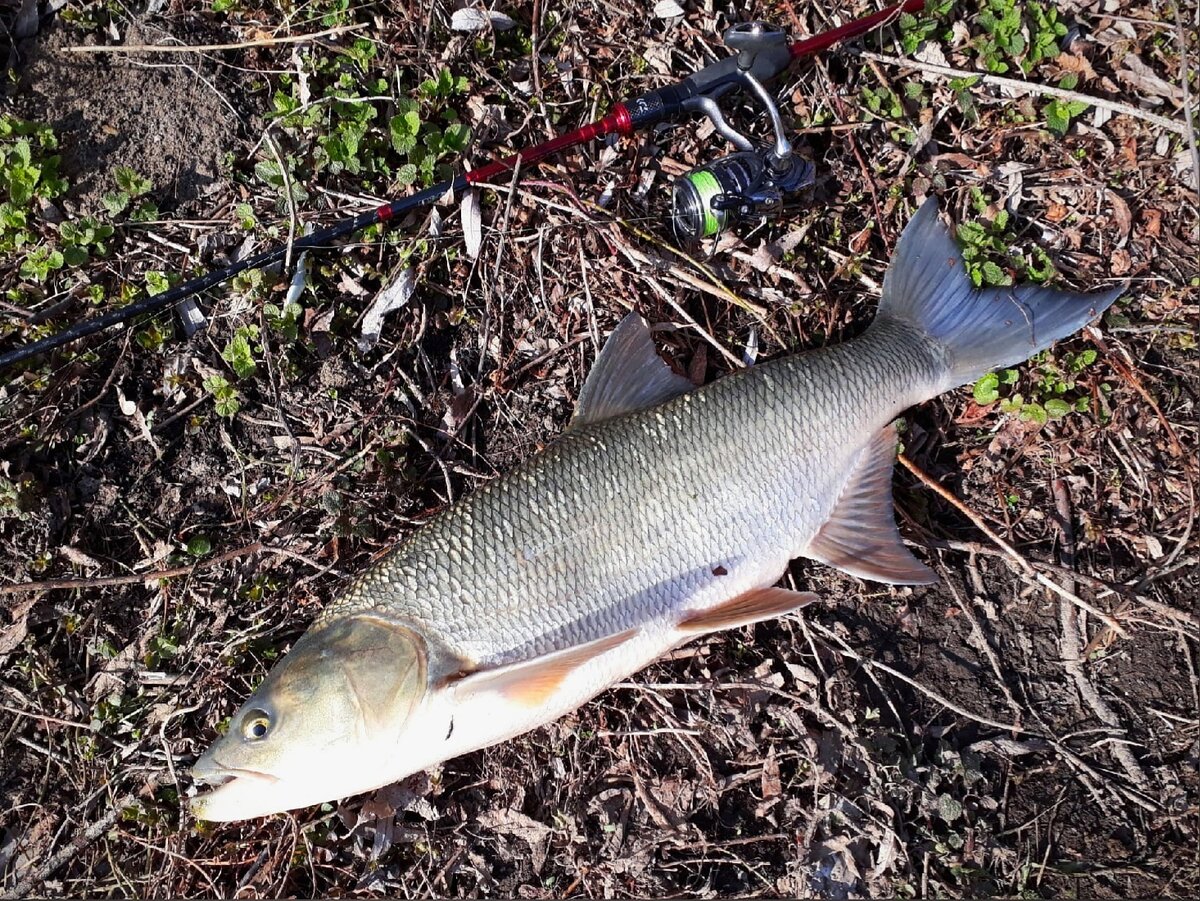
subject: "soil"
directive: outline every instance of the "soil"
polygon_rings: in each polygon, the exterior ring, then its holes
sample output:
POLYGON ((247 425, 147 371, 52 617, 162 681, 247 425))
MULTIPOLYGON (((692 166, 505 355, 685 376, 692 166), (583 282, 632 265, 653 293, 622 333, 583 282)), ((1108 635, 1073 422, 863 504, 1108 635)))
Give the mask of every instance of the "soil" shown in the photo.
MULTIPOLYGON (((32 363, 0 386, 0 490, 0 572, 0 887, 15 894, 172 896, 867 897, 1193 897, 1200 888, 1200 690, 1197 673, 1196 401, 1196 198, 1175 167, 1178 147, 1132 116, 1076 127, 1061 139, 1010 118, 1017 103, 979 89, 979 120, 965 120, 945 84, 932 93, 935 143, 915 154, 860 109, 863 89, 907 79, 833 55, 779 89, 820 172, 816 190, 773 225, 726 241, 701 269, 668 251, 667 177, 712 156, 717 138, 686 128, 574 153, 531 174, 513 201, 484 192, 484 246, 476 261, 463 252, 458 209, 443 207, 440 238, 420 218, 312 258, 294 339, 269 325, 263 302, 280 305, 287 282, 225 288, 202 300, 210 328, 188 339, 168 316, 92 340, 85 353, 32 363), (1089 349, 1098 360, 1076 377, 1089 409, 1041 425, 956 390, 906 413, 905 455, 958 504, 897 465, 894 495, 902 533, 942 578, 934 587, 892 589, 798 560, 787 578, 824 599, 799 616, 698 639, 552 725, 358 798, 237 825, 198 824, 187 812, 188 767, 266 671, 351 578, 432 512, 546 446, 567 422, 599 337, 634 303, 650 320, 682 326, 660 334, 665 355, 697 381, 726 375, 754 332, 760 359, 853 337, 871 320, 887 261, 916 198, 933 189, 956 222, 975 217, 970 188, 999 193, 1021 172, 1020 245, 1043 245, 1076 287, 1133 277, 1135 285, 1094 337, 1074 336, 1051 352, 1058 365, 1089 349), (403 260, 417 268, 419 289, 370 353, 357 351, 358 318, 403 260), (246 326, 259 327, 256 375, 236 379, 221 351, 246 326), (219 416, 204 379, 221 373, 239 390, 237 415, 219 416), (1115 621, 1125 635, 1045 587, 1029 566, 1115 621), (1082 687, 1063 662, 1070 633, 1084 646, 1082 687), (612 183, 622 226, 590 207, 612 183), (4 585, 78 579, 67 588, 4 592, 4 585), (819 109, 863 127, 822 131, 819 109), (765 309, 761 317, 734 304, 716 281, 765 309)), ((252 204, 259 247, 287 236, 286 206, 249 173, 267 158, 257 123, 295 60, 288 46, 213 54, 63 57, 62 48, 111 38, 53 17, 23 46, 11 108, 58 129, 71 190, 65 212, 96 212, 119 164, 149 176, 164 222, 122 230, 87 278, 112 287, 152 269, 183 272, 227 259, 248 238, 232 208, 252 204)), ((600 11, 571 3, 545 22, 538 80, 562 121, 552 123, 513 86, 536 78, 520 45, 450 36, 434 57, 424 52, 446 28, 396 3, 362 4, 381 68, 415 85, 445 63, 471 77, 462 111, 481 134, 520 143, 589 119, 594 84, 661 83, 712 42, 727 14, 694 10, 675 25, 618 1, 600 11)), ((284 25, 277 8, 252 4, 224 19, 203 3, 115 21, 126 42, 217 42, 284 25)), ((303 220, 340 219, 396 186, 330 170, 308 174, 303 220)), ((1135 100, 1113 78, 1117 50, 1097 41, 1086 57, 1098 74, 1079 89, 1135 100)), ((786 4, 756 11, 810 33, 828 24, 786 4)), ((1148 24, 1125 41, 1173 79, 1148 24)), ((52 326, 90 308, 67 284, 52 326)), ((284 153, 311 156, 313 137, 279 130, 284 153)), ((4 287, 34 295, 4 260, 4 287)), ((1094 35, 1120 23, 1081 12, 1094 35)), ((342 40, 313 52, 345 63, 342 40)), ((1032 363, 1014 388, 1037 390, 1032 363)), ((502 147, 473 146, 476 166, 502 147)))
MULTIPOLYGON (((63 170, 71 176, 72 191, 69 198, 85 216, 102 212, 101 197, 118 189, 112 177, 117 167, 130 167, 151 181, 160 210, 184 216, 204 207, 195 201, 222 188, 222 162, 233 146, 239 123, 228 98, 211 85, 211 67, 195 54, 133 54, 71 53, 67 48, 101 44, 94 35, 85 34, 53 19, 43 31, 19 45, 19 80, 11 98, 13 111, 22 118, 52 124, 62 143, 63 170)), ((153 43, 162 29, 133 27, 123 36, 125 44, 153 43)), ((175 35, 178 42, 199 43, 197 34, 175 35)))

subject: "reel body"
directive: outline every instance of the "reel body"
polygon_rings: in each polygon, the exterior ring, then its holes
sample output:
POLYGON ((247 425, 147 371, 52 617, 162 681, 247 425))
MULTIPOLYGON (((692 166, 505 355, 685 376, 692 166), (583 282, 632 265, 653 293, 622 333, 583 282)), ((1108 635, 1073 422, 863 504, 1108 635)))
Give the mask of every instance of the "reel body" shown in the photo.
POLYGON ((810 163, 792 154, 781 167, 772 159, 769 150, 756 151, 734 152, 706 165, 696 168, 676 179, 673 186, 671 220, 675 235, 683 244, 696 245, 704 239, 719 235, 727 225, 777 214, 787 196, 811 185, 814 179, 814 166, 810 163))
POLYGON ((696 245, 704 239, 717 236, 729 224, 777 214, 788 196, 814 183, 814 165, 796 156, 788 139, 776 103, 758 76, 762 63, 787 50, 786 32, 759 21, 737 24, 726 31, 723 40, 737 54, 713 66, 693 78, 704 82, 703 89, 681 101, 683 108, 698 111, 710 119, 717 131, 738 149, 708 165, 695 168, 673 182, 671 221, 676 237, 686 245, 696 245), (775 138, 770 146, 760 146, 730 126, 716 100, 740 86, 761 103, 770 118, 775 138))

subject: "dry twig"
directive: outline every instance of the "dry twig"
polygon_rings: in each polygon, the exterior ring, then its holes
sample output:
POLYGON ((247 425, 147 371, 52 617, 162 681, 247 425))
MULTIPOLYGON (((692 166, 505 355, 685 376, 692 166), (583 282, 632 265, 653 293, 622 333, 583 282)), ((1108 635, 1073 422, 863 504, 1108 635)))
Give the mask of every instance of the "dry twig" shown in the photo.
POLYGON ((929 475, 904 453, 898 456, 899 461, 923 483, 970 519, 972 523, 1019 565, 1022 577, 1045 587, 1098 617, 1120 636, 1128 638, 1128 632, 1111 615, 1100 610, 1036 570, 1018 551, 1006 542, 973 511, 929 475))
POLYGON ((262 38, 248 41, 221 44, 187 45, 79 45, 62 48, 65 53, 168 53, 220 51, 244 49, 256 47, 304 43, 349 32, 361 30, 368 27, 367 22, 334 27, 318 32, 295 36, 262 38))
POLYGON ((100 588, 141 583, 151 581, 181 577, 209 568, 236 558, 272 549, 264 547, 260 541, 247 546, 226 552, 213 558, 192 564, 142 573, 85 579, 54 579, 4 585, 0 585, 0 596, 27 592, 100 588))
POLYGON ((983 83, 1016 91, 1020 93, 1047 96, 1106 109, 1118 114, 1127 115, 1152 123, 1158 127, 1186 137, 1188 133, 1188 125, 1126 104, 1065 89, 975 71, 971 71, 853 48, 847 48, 846 52, 871 60, 895 66, 911 68, 923 74, 947 78, 977 78, 983 83))

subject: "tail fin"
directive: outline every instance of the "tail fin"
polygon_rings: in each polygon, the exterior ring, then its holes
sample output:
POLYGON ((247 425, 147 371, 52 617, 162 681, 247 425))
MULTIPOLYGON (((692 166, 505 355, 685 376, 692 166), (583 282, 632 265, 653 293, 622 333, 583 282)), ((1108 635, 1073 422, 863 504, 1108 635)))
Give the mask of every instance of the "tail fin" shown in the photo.
POLYGON ((967 275, 959 247, 946 226, 939 220, 937 200, 928 199, 906 226, 884 280, 879 315, 918 328, 945 350, 948 367, 945 388, 955 387, 975 380, 990 370, 1022 362, 1059 339, 1071 335, 1100 314, 1122 294, 1126 286, 1092 294, 1082 294, 1029 284, 1002 288, 977 289, 967 275))

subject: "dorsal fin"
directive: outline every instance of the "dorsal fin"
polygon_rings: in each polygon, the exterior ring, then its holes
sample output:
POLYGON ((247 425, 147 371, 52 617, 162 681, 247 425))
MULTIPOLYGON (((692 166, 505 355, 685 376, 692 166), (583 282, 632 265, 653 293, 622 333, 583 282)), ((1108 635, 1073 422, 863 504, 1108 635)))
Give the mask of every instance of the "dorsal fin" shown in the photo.
POLYGON ((693 387, 688 379, 673 372, 655 350, 649 327, 639 314, 632 312, 625 316, 608 338, 583 386, 575 414, 569 427, 577 427, 657 405, 689 390, 693 387))
POLYGON ((831 565, 858 577, 893 584, 927 584, 937 581, 937 576, 902 544, 892 509, 892 473, 897 443, 897 434, 894 424, 890 424, 862 450, 828 521, 823 525, 806 550, 804 555, 831 565))

